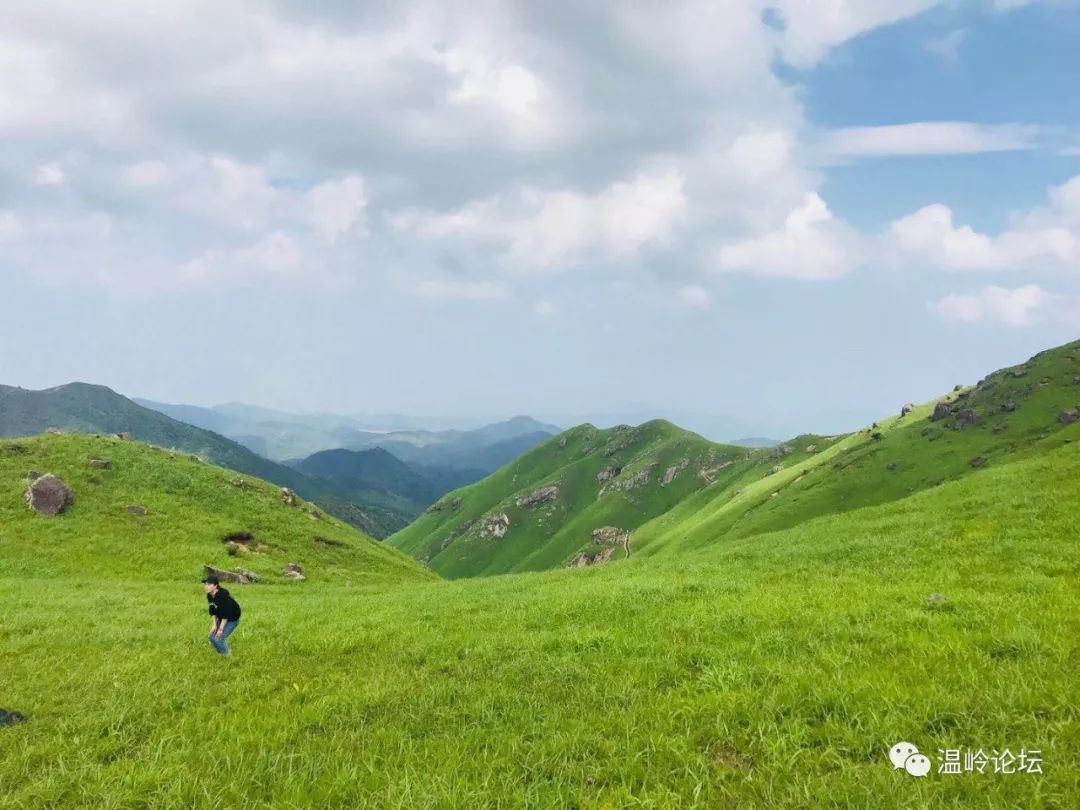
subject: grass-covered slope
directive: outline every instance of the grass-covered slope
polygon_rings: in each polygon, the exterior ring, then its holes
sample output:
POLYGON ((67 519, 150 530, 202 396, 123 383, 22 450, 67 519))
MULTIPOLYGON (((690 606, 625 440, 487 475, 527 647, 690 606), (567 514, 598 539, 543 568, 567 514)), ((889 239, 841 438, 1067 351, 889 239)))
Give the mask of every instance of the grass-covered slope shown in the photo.
POLYGON ((51 428, 87 434, 128 434, 140 441, 197 455, 216 464, 290 488, 321 505, 368 534, 381 538, 406 525, 416 514, 412 509, 402 509, 382 498, 368 499, 329 480, 313 478, 260 456, 246 447, 217 433, 187 424, 145 407, 103 386, 80 383, 73 383, 40 392, 0 385, 0 437, 20 437, 40 434, 51 428))
POLYGON ((336 579, 372 584, 431 578, 431 574, 403 555, 371 540, 310 504, 285 505, 277 486, 139 442, 74 435, 50 435, 18 440, 0 440, 0 570, 11 577, 103 577, 111 581, 132 578, 170 582, 198 582, 203 565, 253 571, 267 581, 280 581, 285 563, 298 563, 311 583, 336 579), (55 518, 45 518, 28 508, 24 500, 29 472, 56 474, 75 492, 74 506, 55 518), (231 535, 251 535, 243 543, 227 544, 224 540, 231 535), (91 459, 108 460, 110 469, 91 467, 91 459), (130 514, 127 507, 143 507, 145 514, 130 514), (242 478, 243 489, 233 483, 242 478))
MULTIPOLYGON (((0 730, 0 808, 70 807, 416 808, 420 807, 1075 808, 1080 802, 1080 697, 1076 679, 1080 657, 1080 443, 1080 424, 1039 442, 1032 455, 888 504, 821 518, 783 532, 740 539, 691 552, 586 569, 361 590, 323 581, 243 589, 244 620, 229 661, 218 660, 207 646, 204 604, 198 585, 182 580, 140 582, 109 577, 57 579, 71 567, 59 553, 39 557, 52 532, 23 532, 15 545, 5 533, 0 579, 0 706, 27 714, 28 722, 0 730), (938 775, 939 749, 1039 749, 1044 773, 938 775), (900 739, 913 743, 932 758, 935 770, 923 780, 892 769, 886 751, 900 739)), ((64 538, 67 544, 105 542, 92 535, 64 538)))
MULTIPOLYGON (((895 500, 953 479, 976 474, 1048 447, 1044 440, 1057 435, 1080 416, 1080 341, 1040 353, 1023 364, 994 372, 973 386, 962 387, 939 399, 916 408, 905 416, 895 415, 860 432, 832 440, 813 441, 814 453, 794 454, 780 461, 785 469, 764 477, 758 470, 739 471, 688 498, 634 534, 634 546, 644 554, 664 553, 793 526, 811 518, 895 500)), ((806 442, 799 438, 788 445, 805 449, 806 442)))
POLYGON ((661 420, 634 428, 623 426, 601 431, 590 425, 580 426, 550 440, 480 482, 447 495, 410 526, 388 539, 389 543, 429 563, 432 569, 446 576, 455 577, 544 569, 563 565, 581 551, 593 548, 592 531, 607 526, 627 531, 664 512, 702 486, 723 464, 747 455, 744 449, 717 445, 661 420))

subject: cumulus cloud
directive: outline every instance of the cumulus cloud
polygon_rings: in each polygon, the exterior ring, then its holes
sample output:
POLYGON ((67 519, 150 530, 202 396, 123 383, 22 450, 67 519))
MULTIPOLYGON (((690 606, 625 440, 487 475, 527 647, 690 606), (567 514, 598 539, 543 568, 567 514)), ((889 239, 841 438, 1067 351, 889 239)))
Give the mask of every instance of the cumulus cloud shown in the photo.
POLYGON ((589 195, 573 190, 543 190, 527 187, 513 194, 472 202, 457 210, 444 214, 421 211, 408 212, 396 218, 397 228, 433 239, 455 238, 493 243, 503 250, 505 259, 515 264, 541 268, 556 267, 592 255, 607 260, 630 259, 647 246, 667 241, 684 213, 687 203, 682 175, 675 169, 643 173, 615 183, 597 194, 589 195))
POLYGON ((976 294, 950 294, 931 304, 931 308, 943 321, 961 323, 977 323, 982 322, 999 323, 1009 327, 1019 327, 1028 326, 1035 322, 1052 297, 1037 285, 1031 284, 1013 289, 1009 289, 998 286, 989 286, 976 294))
POLYGON ((800 206, 789 213, 780 228, 752 238, 725 245, 718 252, 716 263, 720 271, 815 280, 835 278, 852 271, 856 261, 855 235, 847 225, 835 218, 823 199, 815 193, 808 193, 800 206))
POLYGON ((1060 186, 1049 189, 1049 206, 1014 215, 1014 226, 996 235, 981 233, 969 226, 954 224, 953 212, 944 204, 932 204, 893 222, 890 227, 889 246, 903 256, 913 257, 945 270, 971 270, 1020 269, 1031 266, 1080 268, 1080 175, 1060 186))
MULTIPOLYGON (((8 191, 0 234, 8 243, 33 237, 37 248, 7 258, 31 273, 43 269, 51 250, 76 252, 109 271, 79 276, 126 288, 133 281, 160 291, 219 280, 310 279, 324 267, 360 267, 359 246, 394 258, 369 272, 428 280, 425 295, 473 298, 514 283, 514 270, 649 271, 677 290, 699 286, 712 256, 722 270, 803 278, 833 278, 850 270, 857 252, 851 233, 817 194, 822 180, 801 136, 809 130, 796 85, 775 67, 778 59, 799 70, 814 66, 838 46, 877 28, 916 16, 941 0, 702 0, 648 5, 607 2, 581 7, 476 0, 469 12, 425 0, 376 4, 188 0, 166 4, 110 0, 97 4, 92 25, 77 0, 39 0, 31 4, 0 1, 6 23, 0 37, 0 131, 6 139, 0 181, 8 191), (65 193, 47 195, 34 184, 63 186, 65 193)), ((1020 147, 1026 130, 926 123, 839 131, 828 136, 834 160, 888 154, 932 154, 1020 147)))

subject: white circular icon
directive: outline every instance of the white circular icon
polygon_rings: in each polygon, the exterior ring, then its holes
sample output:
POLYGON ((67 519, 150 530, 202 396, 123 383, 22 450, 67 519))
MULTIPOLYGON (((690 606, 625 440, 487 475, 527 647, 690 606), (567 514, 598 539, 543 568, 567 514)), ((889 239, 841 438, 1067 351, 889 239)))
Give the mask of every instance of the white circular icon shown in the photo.
POLYGON ((890 749, 889 753, 889 757, 895 769, 901 769, 905 768, 905 762, 908 757, 914 754, 918 754, 918 748, 909 742, 899 742, 890 749))
POLYGON ((928 757, 920 753, 914 753, 907 757, 904 764, 905 769, 908 774, 917 777, 924 777, 931 771, 931 764, 928 757))

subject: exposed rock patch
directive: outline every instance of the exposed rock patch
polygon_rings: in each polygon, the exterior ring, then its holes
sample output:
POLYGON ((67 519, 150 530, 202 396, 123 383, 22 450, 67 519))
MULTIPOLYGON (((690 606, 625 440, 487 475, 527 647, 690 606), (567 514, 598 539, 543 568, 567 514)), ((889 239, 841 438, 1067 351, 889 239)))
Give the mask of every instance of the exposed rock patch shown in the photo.
POLYGON ((726 461, 716 466, 707 468, 703 467, 698 472, 698 477, 710 484, 714 482, 718 473, 727 467, 732 465, 734 461, 726 461))
POLYGON ((684 458, 667 468, 660 482, 660 486, 665 487, 673 482, 679 471, 686 469, 689 465, 689 459, 684 458))
POLYGON ((575 556, 568 565, 568 567, 583 567, 607 563, 613 559, 616 552, 619 547, 623 548, 627 559, 631 554, 631 532, 616 527, 606 526, 594 530, 591 537, 595 543, 602 547, 594 553, 582 552, 575 556))
POLYGON ((137 505, 130 505, 124 508, 127 514, 134 516, 144 516, 149 512, 145 506, 137 505))
POLYGON ((486 539, 488 538, 501 539, 506 535, 510 527, 510 521, 509 516, 504 513, 499 513, 488 518, 481 526, 479 532, 481 537, 486 539))
POLYGON ((597 475, 597 481, 599 484, 603 484, 609 481, 613 480, 621 474, 623 468, 619 466, 612 466, 600 471, 597 475))
POLYGON ((903 405, 900 412, 900 417, 905 417, 911 413, 915 410, 915 405, 911 403, 903 405))
POLYGON ((1059 422, 1062 424, 1071 424, 1077 421, 1079 417, 1077 410, 1068 410, 1060 413, 1059 417, 1059 422))
POLYGON ((515 504, 520 508, 531 508, 546 503, 554 502, 558 498, 559 490, 558 486, 554 485, 549 485, 536 490, 528 495, 517 499, 515 504))
POLYGON ((250 584, 256 582, 259 578, 254 572, 242 570, 228 571, 208 565, 204 567, 206 576, 216 576, 222 582, 226 582, 234 584, 250 584))
POLYGON ((299 564, 293 563, 287 563, 283 572, 283 578, 294 581, 302 581, 306 579, 303 573, 303 569, 299 564))
POLYGON ((783 444, 773 447, 770 451, 770 458, 775 460, 783 458, 794 452, 794 448, 788 444, 783 444))
POLYGON ((600 490, 598 498, 603 496, 608 492, 625 492, 645 485, 649 483, 653 471, 657 465, 655 463, 651 463, 633 475, 619 480, 613 480, 604 485, 600 490))
POLYGON ((50 517, 60 515, 74 503, 74 493, 62 480, 51 474, 46 474, 35 478, 29 486, 25 495, 25 499, 29 508, 33 509, 43 516, 50 517))
POLYGON ((106 459, 98 459, 90 459, 89 464, 92 468, 108 470, 111 469, 111 462, 106 459))
POLYGON ((297 505, 297 498, 295 494, 291 489, 283 487, 281 490, 281 501, 286 505, 292 507, 297 505))

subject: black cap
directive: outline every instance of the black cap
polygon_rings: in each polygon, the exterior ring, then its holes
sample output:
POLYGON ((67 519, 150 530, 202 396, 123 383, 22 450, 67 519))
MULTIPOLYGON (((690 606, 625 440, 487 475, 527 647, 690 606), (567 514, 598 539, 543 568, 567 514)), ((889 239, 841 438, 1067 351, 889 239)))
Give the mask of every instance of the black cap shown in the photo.
POLYGON ((219 585, 220 581, 218 577, 212 575, 208 576, 201 581, 205 584, 219 585))

